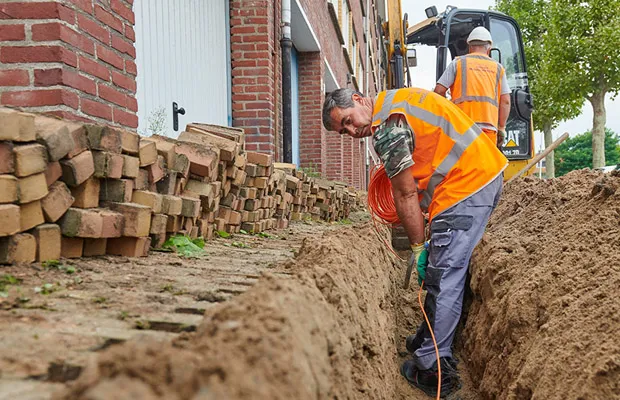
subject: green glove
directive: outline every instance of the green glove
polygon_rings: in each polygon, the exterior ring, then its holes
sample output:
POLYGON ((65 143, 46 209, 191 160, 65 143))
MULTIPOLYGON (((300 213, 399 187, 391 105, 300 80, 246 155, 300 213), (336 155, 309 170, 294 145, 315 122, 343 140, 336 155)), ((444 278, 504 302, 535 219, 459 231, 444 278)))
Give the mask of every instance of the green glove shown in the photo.
POLYGON ((424 278, 425 270, 428 257, 428 252, 425 247, 425 243, 421 243, 419 244, 411 245, 413 256, 412 265, 415 265, 418 272, 418 282, 420 286, 422 281, 424 278), (420 279, 420 274, 423 276, 420 279))
POLYGON ((422 286, 423 281, 425 280, 426 274, 426 269, 428 262, 428 255, 429 255, 428 251, 425 247, 417 258, 417 262, 418 282, 419 286, 422 286))

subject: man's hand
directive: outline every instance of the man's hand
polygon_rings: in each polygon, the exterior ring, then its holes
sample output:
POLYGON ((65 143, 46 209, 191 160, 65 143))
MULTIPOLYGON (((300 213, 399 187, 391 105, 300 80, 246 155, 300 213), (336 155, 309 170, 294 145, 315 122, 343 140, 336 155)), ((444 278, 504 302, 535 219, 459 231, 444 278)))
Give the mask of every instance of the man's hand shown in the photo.
POLYGON ((418 274, 418 282, 419 286, 422 286, 422 283, 425 279, 426 267, 428 263, 428 251, 426 247, 426 243, 419 244, 413 245, 411 247, 413 254, 413 263, 416 267, 418 274))
POLYGON ((418 283, 421 287, 424 281, 426 277, 426 268, 428 264, 428 258, 429 254, 427 248, 425 247, 418 258, 417 261, 418 283))
POLYGON ((497 142, 496 144, 498 148, 502 148, 500 147, 502 146, 506 136, 506 132, 505 127, 500 127, 498 128, 497 137, 497 142))
POLYGON ((434 91, 436 93, 444 97, 446 97, 447 88, 440 84, 436 84, 434 91))

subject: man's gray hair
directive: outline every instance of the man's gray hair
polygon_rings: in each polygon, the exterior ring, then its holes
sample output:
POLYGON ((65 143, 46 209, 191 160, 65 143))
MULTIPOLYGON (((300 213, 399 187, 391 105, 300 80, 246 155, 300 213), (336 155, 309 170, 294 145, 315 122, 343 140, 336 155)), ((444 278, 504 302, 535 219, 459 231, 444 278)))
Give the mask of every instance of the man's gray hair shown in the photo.
POLYGON ((492 46, 491 43, 490 43, 486 41, 482 41, 474 40, 475 41, 470 41, 469 44, 470 47, 484 47, 486 51, 487 50, 491 49, 492 46))
POLYGON ((333 130, 331 122, 331 113, 333 109, 337 107, 343 109, 354 107, 355 104, 352 98, 353 94, 363 95, 359 92, 349 88, 341 88, 336 90, 335 90, 326 95, 323 107, 322 116, 323 124, 326 129, 330 131, 333 130))

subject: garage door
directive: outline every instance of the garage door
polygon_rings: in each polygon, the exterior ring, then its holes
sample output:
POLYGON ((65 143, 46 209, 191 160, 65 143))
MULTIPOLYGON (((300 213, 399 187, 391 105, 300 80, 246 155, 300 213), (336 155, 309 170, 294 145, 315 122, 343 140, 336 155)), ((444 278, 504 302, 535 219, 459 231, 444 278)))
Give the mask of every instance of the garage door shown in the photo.
POLYGON ((134 9, 136 17, 137 91, 139 126, 138 131, 147 135, 158 133, 175 137, 179 134, 173 130, 173 101, 185 110, 185 115, 178 114, 180 132, 188 122, 200 122, 223 125, 230 125, 230 96, 228 0, 135 0, 134 9))

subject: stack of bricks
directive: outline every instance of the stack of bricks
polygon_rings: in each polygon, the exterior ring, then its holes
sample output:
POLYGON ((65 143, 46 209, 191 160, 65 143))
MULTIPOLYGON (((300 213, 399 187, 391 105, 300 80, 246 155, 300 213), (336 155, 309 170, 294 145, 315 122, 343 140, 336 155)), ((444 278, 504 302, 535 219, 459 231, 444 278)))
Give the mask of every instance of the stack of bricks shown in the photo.
POLYGON ((352 208, 359 205, 360 198, 354 188, 348 188, 346 184, 308 176, 304 171, 297 169, 294 164, 276 163, 274 166, 276 171, 280 170, 286 173, 286 190, 292 197, 290 208, 290 220, 297 221, 310 218, 314 220, 336 221, 348 217, 352 208))
POLYGON ((143 139, 134 132, 108 127, 77 123, 0 108, 0 264, 7 264, 101 255, 147 256, 150 247, 160 248, 171 235, 179 234, 210 239, 216 230, 234 233, 244 230, 250 232, 287 228, 289 221, 309 217, 331 221, 346 217, 356 198, 342 185, 309 177, 294 168, 277 168, 270 155, 245 151, 243 130, 192 123, 175 139, 156 135, 143 139))
POLYGON ((7 109, 0 109, 0 249, 0 263, 23 263, 56 259, 62 257, 76 257, 106 254, 145 255, 149 248, 150 209, 136 204, 130 204, 134 182, 139 167, 138 150, 139 137, 134 133, 62 121, 52 118, 27 114, 7 109), (100 207, 104 203, 108 208, 100 207))
MULTIPOLYGON (((245 181, 238 187, 226 201, 232 200, 235 203, 233 209, 240 213, 240 226, 223 226, 227 232, 238 232, 242 229, 248 232, 260 232, 268 229, 272 229, 276 228, 277 222, 274 216, 277 205, 276 197, 274 192, 273 167, 273 161, 271 155, 254 152, 246 152, 245 181)), ((221 228, 221 221, 217 228, 221 228)))

